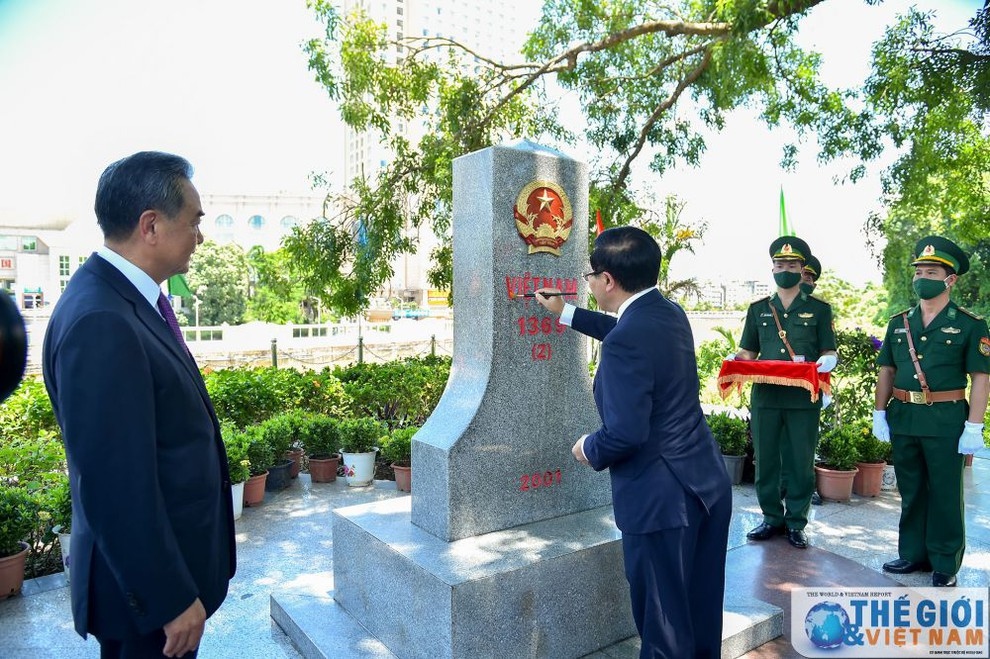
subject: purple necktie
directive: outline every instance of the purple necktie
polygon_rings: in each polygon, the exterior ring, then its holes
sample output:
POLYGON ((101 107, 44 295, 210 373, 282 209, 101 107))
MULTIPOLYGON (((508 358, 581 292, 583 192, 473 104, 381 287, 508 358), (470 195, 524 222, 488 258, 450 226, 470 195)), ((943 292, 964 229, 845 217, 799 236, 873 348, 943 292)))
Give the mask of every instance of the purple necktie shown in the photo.
POLYGON ((178 341, 180 345, 188 351, 188 348, 185 342, 174 312, 165 294, 161 292, 157 302, 157 307, 163 316, 168 326, 178 341))

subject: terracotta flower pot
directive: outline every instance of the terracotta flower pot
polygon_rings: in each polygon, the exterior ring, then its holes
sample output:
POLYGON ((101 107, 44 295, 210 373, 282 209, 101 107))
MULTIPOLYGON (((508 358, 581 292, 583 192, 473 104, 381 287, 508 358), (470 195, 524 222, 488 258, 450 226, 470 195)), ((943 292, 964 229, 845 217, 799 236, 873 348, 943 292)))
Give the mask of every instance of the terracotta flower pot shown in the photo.
POLYGON ((250 477, 246 482, 244 488, 244 505, 249 507, 258 506, 263 502, 265 491, 265 483, 267 479, 268 472, 267 471, 262 474, 250 477))
POLYGON ((838 471, 815 466, 817 490, 822 499, 841 502, 847 501, 851 498, 853 482, 858 469, 847 471, 838 471))
POLYGON ((286 459, 290 459, 294 462, 290 467, 290 478, 294 479, 298 477, 301 469, 301 461, 303 454, 303 450, 301 449, 289 450, 285 455, 286 459))
POLYGON ((392 464, 391 466, 394 472, 396 485, 398 491, 411 492, 411 467, 392 464))
POLYGON ((24 579, 25 566, 27 553, 29 548, 26 543, 21 541, 22 551, 10 556, 0 558, 0 600, 2 600, 20 593, 24 579))
POLYGON ((309 471, 312 482, 317 483, 335 482, 339 463, 339 456, 335 454, 332 458, 309 458, 309 471))
POLYGON ((856 474, 853 481, 853 492, 859 496, 870 497, 874 497, 879 495, 881 491, 883 482, 883 473, 886 463, 882 462, 879 463, 857 463, 858 472, 856 474))

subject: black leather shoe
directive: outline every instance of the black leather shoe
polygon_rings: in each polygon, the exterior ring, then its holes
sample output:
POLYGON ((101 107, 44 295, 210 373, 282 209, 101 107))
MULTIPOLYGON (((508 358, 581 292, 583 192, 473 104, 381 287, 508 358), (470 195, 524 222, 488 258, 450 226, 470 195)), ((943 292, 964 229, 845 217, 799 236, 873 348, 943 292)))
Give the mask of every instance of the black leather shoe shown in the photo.
POLYGON ((800 549, 804 549, 808 547, 808 540, 804 531, 800 529, 787 529, 786 533, 788 542, 793 546, 800 549))
POLYGON ((914 562, 899 558, 888 562, 883 565, 883 571, 898 574, 908 574, 920 571, 927 572, 933 570, 929 561, 914 562))
POLYGON ((812 493, 811 500, 811 505, 822 505, 823 501, 819 493, 817 491, 812 493))
POLYGON ((786 530, 784 526, 775 527, 764 522, 747 533, 747 538, 760 541, 769 539, 776 536, 785 534, 786 530))
POLYGON ((932 583, 934 587, 955 587, 957 582, 955 575, 951 575, 936 571, 932 575, 932 583))

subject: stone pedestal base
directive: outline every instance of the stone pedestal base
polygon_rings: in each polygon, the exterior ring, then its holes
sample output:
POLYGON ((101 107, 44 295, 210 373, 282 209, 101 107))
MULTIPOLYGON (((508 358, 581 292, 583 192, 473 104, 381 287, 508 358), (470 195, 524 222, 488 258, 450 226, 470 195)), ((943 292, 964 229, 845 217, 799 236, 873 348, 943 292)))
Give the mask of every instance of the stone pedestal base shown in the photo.
POLYGON ((578 657, 635 635, 623 570, 620 537, 609 506, 447 543, 411 524, 409 496, 340 509, 333 512, 334 600, 398 657, 578 657))

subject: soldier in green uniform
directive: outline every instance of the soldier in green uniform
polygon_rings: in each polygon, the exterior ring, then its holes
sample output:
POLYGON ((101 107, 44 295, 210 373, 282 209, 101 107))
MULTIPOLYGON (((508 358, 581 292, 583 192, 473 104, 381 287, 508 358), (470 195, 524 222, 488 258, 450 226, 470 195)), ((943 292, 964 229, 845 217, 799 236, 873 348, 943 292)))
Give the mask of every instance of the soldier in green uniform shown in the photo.
MULTIPOLYGON (((814 484, 814 455, 818 439, 821 398, 812 403, 807 390, 797 387, 758 383, 752 386, 751 419, 756 465, 756 491, 764 518, 762 523, 746 535, 752 540, 765 540, 785 533, 791 545, 804 549, 808 544, 805 530, 814 484), (782 472, 787 474, 786 497, 781 501, 782 472)), ((783 236, 772 242, 769 252, 774 266, 772 270, 777 289, 775 294, 752 303, 748 309, 737 359, 816 361, 819 373, 831 371, 837 362, 831 307, 826 303, 800 291, 801 273, 811 252, 804 240, 793 236, 783 236)))
POLYGON ((817 281, 821 275, 822 269, 820 261, 813 255, 809 254, 802 270, 801 279, 799 286, 801 292, 811 296, 817 285, 817 281))
POLYGON ((965 535, 962 484, 964 454, 971 454, 983 447, 983 422, 990 390, 990 338, 986 322, 950 301, 950 289, 969 268, 968 257, 954 242, 938 236, 928 236, 917 243, 915 250, 913 287, 920 299, 917 306, 891 317, 877 361, 880 367, 876 391, 873 431, 878 440, 891 441, 902 511, 899 524, 898 559, 883 564, 884 571, 901 574, 933 570, 932 586, 954 586, 965 548, 965 535), (968 405, 966 399, 967 373, 972 384, 968 405))

